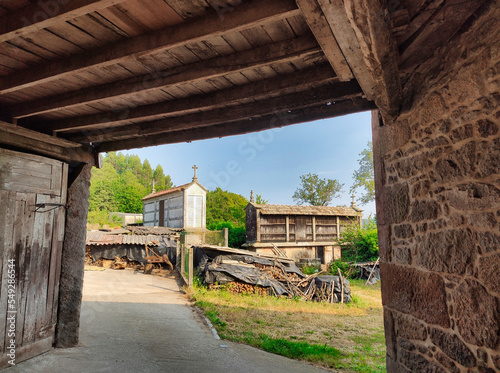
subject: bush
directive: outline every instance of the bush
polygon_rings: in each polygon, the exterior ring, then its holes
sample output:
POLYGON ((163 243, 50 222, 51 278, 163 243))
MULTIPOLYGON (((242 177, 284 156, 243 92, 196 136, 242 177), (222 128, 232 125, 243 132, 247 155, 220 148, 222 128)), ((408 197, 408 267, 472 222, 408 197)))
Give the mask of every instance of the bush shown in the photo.
POLYGON ((357 225, 350 225, 341 235, 339 242, 342 248, 342 254, 344 261, 358 262, 373 261, 379 257, 379 252, 376 219, 368 219, 368 223, 361 228, 357 225))
POLYGON ((246 241, 246 228, 243 226, 239 226, 233 227, 233 224, 230 222, 218 222, 220 223, 211 224, 206 227, 210 230, 221 230, 224 228, 228 228, 228 243, 229 247, 236 248, 240 248, 246 241))
POLYGON ((335 261, 330 264, 329 273, 335 276, 338 276, 338 272, 340 269, 341 274, 346 278, 350 279, 354 279, 358 277, 358 270, 354 267, 348 262, 341 260, 343 259, 337 259, 339 260, 335 261))

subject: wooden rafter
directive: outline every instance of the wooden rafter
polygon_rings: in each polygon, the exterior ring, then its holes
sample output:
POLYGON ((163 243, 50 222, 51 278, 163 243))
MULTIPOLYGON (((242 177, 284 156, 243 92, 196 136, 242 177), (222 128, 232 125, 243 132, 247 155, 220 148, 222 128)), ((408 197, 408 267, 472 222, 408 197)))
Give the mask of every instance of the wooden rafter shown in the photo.
POLYGON ((122 61, 135 58, 155 52, 165 51, 189 43, 195 43, 230 32, 239 31, 280 19, 301 14, 293 0, 257 0, 249 3, 244 3, 234 8, 232 12, 227 13, 222 17, 215 13, 209 16, 198 19, 145 34, 103 47, 81 55, 76 55, 56 61, 49 62, 34 69, 27 69, 0 79, 0 94, 3 94, 32 86, 84 70, 93 67, 102 67, 116 64, 122 61))
POLYGON ((397 48, 390 29, 390 20, 385 0, 317 0, 354 74, 367 98, 374 101, 380 109, 385 120, 392 121, 399 112, 401 97, 401 86, 398 65, 399 58, 397 48))
POLYGON ((21 149, 31 151, 35 153, 46 155, 68 162, 73 162, 92 163, 94 160, 94 153, 91 147, 86 146, 63 139, 51 136, 3 122, 0 122, 0 146, 7 146, 21 149))
POLYGON ((239 120, 302 108, 339 100, 344 100, 361 95, 361 90, 357 82, 351 81, 332 86, 328 85, 312 90, 284 95, 244 104, 180 116, 118 127, 101 128, 97 131, 87 130, 84 136, 68 134, 66 137, 74 141, 98 143, 106 141, 138 136, 146 136, 215 125, 224 122, 239 120))
POLYGON ((70 1, 38 1, 16 11, 0 17, 0 43, 8 41, 20 36, 24 36, 37 31, 41 29, 50 27, 59 23, 67 21, 123 2, 127 0, 72 0, 70 1))
POLYGON ((169 133, 144 136, 130 139, 106 142, 100 144, 96 147, 99 152, 114 151, 166 144, 222 137, 266 130, 320 119, 335 117, 357 112, 371 110, 377 107, 372 103, 363 98, 353 98, 353 99, 337 102, 331 105, 322 105, 294 111, 286 111, 281 113, 253 119, 247 119, 233 122, 229 122, 204 128, 199 128, 169 133))
POLYGON ((37 128, 47 132, 53 131, 58 132, 79 130, 83 128, 101 127, 109 124, 115 126, 123 122, 140 119, 150 120, 167 114, 170 116, 187 114, 201 110, 209 110, 229 105, 248 98, 257 99, 265 96, 285 93, 292 90, 296 91, 308 89, 312 84, 324 83, 337 80, 329 64, 319 66, 277 77, 230 88, 217 92, 192 96, 149 105, 145 105, 116 112, 111 111, 97 114, 35 124, 37 128))
POLYGON ((118 81, 111 83, 79 90, 77 91, 44 98, 34 101, 8 107, 8 114, 14 118, 19 118, 85 104, 112 97, 120 97, 141 92, 146 92, 182 83, 186 83, 213 78, 227 74, 260 67, 273 63, 280 63, 320 52, 320 48, 311 34, 299 38, 288 40, 225 56, 217 57, 213 59, 182 66, 167 70, 118 81))
POLYGON ((315 36, 325 55, 334 70, 341 81, 348 81, 354 78, 350 68, 333 34, 323 13, 316 0, 296 0, 298 7, 302 12, 309 27, 315 36))

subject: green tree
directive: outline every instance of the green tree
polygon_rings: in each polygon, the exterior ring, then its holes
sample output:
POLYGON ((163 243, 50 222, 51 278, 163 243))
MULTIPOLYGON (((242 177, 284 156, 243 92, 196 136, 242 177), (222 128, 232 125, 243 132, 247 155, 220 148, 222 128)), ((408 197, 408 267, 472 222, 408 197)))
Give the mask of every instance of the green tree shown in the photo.
POLYGON ((161 165, 157 165, 153 173, 153 177, 155 181, 155 189, 156 191, 160 191, 172 188, 173 186, 170 175, 164 175, 164 173, 163 169, 161 165))
POLYGON ((298 204, 309 204, 315 206, 326 206, 335 198, 339 198, 341 194, 343 185, 337 179, 320 179, 318 175, 310 173, 300 176, 301 182, 301 186, 297 189, 293 195, 293 200, 298 204))
POLYGON ((222 190, 221 188, 217 188, 216 190, 207 192, 207 228, 213 230, 221 223, 230 223, 232 227, 240 227, 245 226, 246 218, 245 208, 248 203, 247 199, 241 195, 222 190))
POLYGON ((114 186, 118 179, 118 176, 116 170, 110 162, 104 162, 102 169, 93 168, 92 173, 90 190, 89 207, 89 211, 112 211, 116 210, 117 206, 114 196, 114 186))
POLYGON ((270 201, 264 199, 261 194, 256 194, 256 204, 266 204, 270 201))
POLYGON ((364 189, 365 193, 361 196, 360 200, 361 204, 366 204, 370 202, 375 200, 374 168, 373 165, 373 153, 372 142, 368 142, 367 147, 359 154, 361 157, 358 161, 359 165, 359 169, 354 171, 353 175, 354 183, 350 188, 350 192, 353 193, 359 189, 364 189))
POLYGON ((368 222, 362 227, 355 223, 345 229, 341 234, 339 241, 339 243, 342 248, 342 257, 344 261, 359 262, 372 261, 377 259, 379 256, 379 252, 377 226, 376 219, 368 219, 368 222))

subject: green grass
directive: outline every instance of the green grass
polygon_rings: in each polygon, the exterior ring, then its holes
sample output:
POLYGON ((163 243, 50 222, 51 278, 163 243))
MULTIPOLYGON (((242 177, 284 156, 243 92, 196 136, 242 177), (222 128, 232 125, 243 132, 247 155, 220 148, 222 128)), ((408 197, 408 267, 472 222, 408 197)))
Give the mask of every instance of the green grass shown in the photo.
POLYGON ((209 290, 195 281, 195 288, 192 294, 197 306, 201 307, 218 332, 221 338, 254 346, 266 351, 309 362, 337 372, 385 373, 385 347, 380 289, 380 284, 366 286, 362 280, 353 280, 350 284, 354 302, 347 304, 336 304, 309 302, 298 299, 280 298, 250 294, 234 294, 221 288, 214 290, 209 290))

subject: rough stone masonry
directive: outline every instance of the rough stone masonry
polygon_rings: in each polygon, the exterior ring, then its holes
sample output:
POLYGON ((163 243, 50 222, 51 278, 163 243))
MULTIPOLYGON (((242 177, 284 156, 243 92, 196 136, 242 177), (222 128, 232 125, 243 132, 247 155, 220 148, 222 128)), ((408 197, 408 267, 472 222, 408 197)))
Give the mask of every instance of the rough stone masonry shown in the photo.
POLYGON ((437 50, 432 61, 416 70, 405 85, 407 101, 396 123, 381 125, 376 112, 373 121, 374 150, 383 296, 387 349, 387 368, 389 372, 494 372, 500 370, 500 114, 499 106, 500 34, 497 23, 500 18, 498 0, 483 8, 482 14, 467 25, 468 30, 441 50, 437 50))

